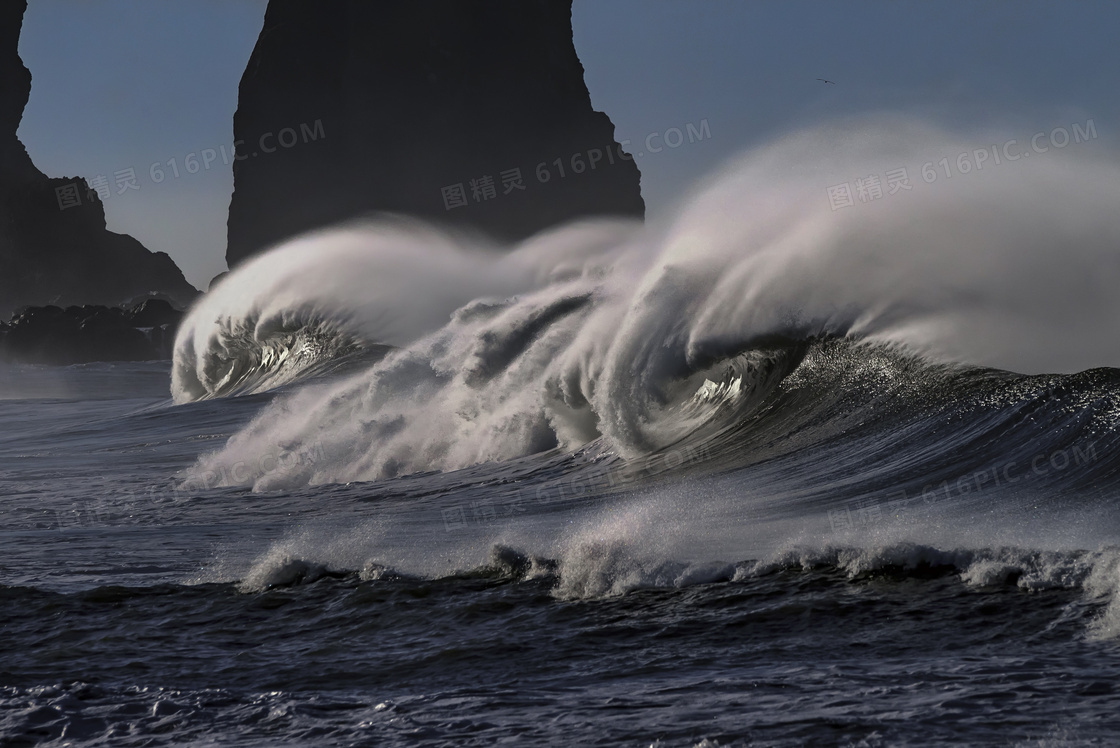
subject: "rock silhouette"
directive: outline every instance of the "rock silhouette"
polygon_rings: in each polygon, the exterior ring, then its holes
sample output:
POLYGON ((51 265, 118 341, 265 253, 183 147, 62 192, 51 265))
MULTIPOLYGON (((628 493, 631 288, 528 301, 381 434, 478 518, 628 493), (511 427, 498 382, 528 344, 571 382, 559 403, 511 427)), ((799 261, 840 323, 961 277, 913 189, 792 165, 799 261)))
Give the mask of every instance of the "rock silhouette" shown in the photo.
POLYGON ((571 0, 411 0, 407 2, 356 0, 270 0, 262 31, 241 81, 234 126, 238 152, 228 224, 227 262, 230 266, 295 234, 378 211, 406 214, 443 224, 477 230, 501 240, 517 240, 572 218, 606 215, 644 216, 639 173, 630 155, 615 141, 614 126, 606 115, 593 109, 572 38, 571 0))
POLYGON ((198 294, 167 254, 150 252, 133 237, 107 231, 103 206, 97 194, 80 178, 49 178, 36 168, 16 134, 31 90, 31 75, 17 53, 26 0, 6 0, 0 4, 0 319, 27 305, 128 304, 148 295, 165 294, 180 305, 186 305, 198 294))
POLYGON ((141 361, 167 359, 171 357, 175 333, 183 314, 164 299, 149 299, 128 309, 98 305, 72 306, 64 309, 57 306, 29 307, 13 318, 10 323, 0 323, 0 360, 63 365, 101 361, 141 361))

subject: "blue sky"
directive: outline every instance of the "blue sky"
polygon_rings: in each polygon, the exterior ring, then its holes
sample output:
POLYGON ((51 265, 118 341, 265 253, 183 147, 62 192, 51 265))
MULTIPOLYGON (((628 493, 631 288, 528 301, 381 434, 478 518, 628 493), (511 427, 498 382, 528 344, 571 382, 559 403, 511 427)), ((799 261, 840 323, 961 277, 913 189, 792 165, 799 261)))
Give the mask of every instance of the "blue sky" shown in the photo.
MULTIPOLYGON (((771 0, 575 0, 573 19, 576 44, 596 108, 606 111, 637 154, 650 216, 664 213, 689 185, 739 151, 796 128, 855 113, 910 112, 959 128, 1004 126, 1013 133, 1032 132, 1093 118, 1101 139, 1114 144, 1120 112, 1120 54, 1114 51, 1120 4, 1110 0, 1069 4, 1023 0, 946 0, 939 2, 904 0, 771 0), (699 127, 704 120, 712 137, 664 149, 662 136, 671 128, 699 127), (643 144, 650 134, 658 153, 646 153, 643 144)), ((109 229, 134 235, 151 249, 168 252, 197 287, 224 269, 225 224, 233 173, 219 153, 230 146, 238 83, 261 26, 266 0, 30 0, 19 51, 33 75, 33 90, 19 133, 39 168, 52 176, 107 176, 132 168, 141 188, 105 199, 109 229), (219 154, 207 168, 188 174, 184 158, 209 148, 219 154), (149 174, 156 163, 166 176, 156 185, 149 174), (170 176, 169 159, 176 159, 180 177, 170 176)))

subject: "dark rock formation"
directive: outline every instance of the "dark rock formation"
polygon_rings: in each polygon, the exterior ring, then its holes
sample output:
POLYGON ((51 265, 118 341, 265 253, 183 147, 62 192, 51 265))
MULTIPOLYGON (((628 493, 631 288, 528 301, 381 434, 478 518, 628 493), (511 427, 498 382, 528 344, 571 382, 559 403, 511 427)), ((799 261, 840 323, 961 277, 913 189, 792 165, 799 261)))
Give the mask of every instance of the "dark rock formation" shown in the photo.
POLYGON ((253 254, 292 235, 371 212, 390 211, 477 230, 511 241, 575 217, 598 215, 643 216, 637 166, 614 140, 614 128, 607 115, 593 110, 572 38, 571 0, 320 0, 270 0, 263 28, 242 79, 234 125, 239 160, 234 163, 235 187, 229 214, 227 260, 231 267, 253 254))
POLYGON ((56 306, 30 307, 15 316, 9 324, 0 323, 0 360, 66 365, 96 361, 141 361, 167 359, 171 357, 175 334, 183 314, 164 299, 149 299, 129 309, 93 305, 62 308, 56 306))
POLYGON ((31 304, 120 304, 152 293, 165 293, 181 305, 186 305, 198 294, 167 254, 150 252, 132 237, 107 231, 103 207, 97 195, 79 178, 48 178, 35 167, 16 134, 31 89, 31 75, 18 56, 18 41, 27 0, 6 0, 0 4, 0 316, 6 317, 18 308, 31 304))
POLYGON ((214 290, 217 286, 223 279, 229 275, 229 271, 225 271, 212 278, 208 285, 207 292, 214 290))

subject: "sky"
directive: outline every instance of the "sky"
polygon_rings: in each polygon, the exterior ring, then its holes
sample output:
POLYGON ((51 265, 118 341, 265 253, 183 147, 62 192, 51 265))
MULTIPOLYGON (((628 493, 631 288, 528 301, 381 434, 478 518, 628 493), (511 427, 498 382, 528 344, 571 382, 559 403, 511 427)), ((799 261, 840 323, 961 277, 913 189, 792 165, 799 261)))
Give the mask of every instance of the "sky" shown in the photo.
MULTIPOLYGON (((1120 113, 1120 54, 1114 51, 1115 30, 1120 27, 1120 2, 1102 0, 1065 4, 1027 0, 853 0, 841 3, 834 0, 574 0, 574 37, 594 106, 613 118, 617 136, 636 154, 650 218, 663 215, 702 178, 736 154, 802 127, 845 116, 908 113, 959 129, 997 127, 1026 134, 1093 119, 1100 141, 1116 143, 1120 113), (664 145, 690 126, 701 136, 672 149, 664 145)), ((266 0, 29 0, 19 51, 34 80, 19 134, 37 166, 50 176, 106 177, 113 191, 104 201, 110 230, 134 235, 151 250, 168 252, 193 284, 204 290, 212 277, 225 270, 225 227, 233 170, 222 153, 230 148, 238 84, 262 24, 266 0), (133 169, 139 189, 117 193, 115 175, 133 169), (192 152, 199 166, 192 174, 185 161, 192 152)))

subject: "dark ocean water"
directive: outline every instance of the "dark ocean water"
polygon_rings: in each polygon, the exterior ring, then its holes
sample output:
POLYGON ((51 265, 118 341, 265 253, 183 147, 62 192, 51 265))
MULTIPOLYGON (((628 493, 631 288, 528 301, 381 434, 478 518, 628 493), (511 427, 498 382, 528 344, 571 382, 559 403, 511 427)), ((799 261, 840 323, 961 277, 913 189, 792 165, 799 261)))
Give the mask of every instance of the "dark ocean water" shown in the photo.
POLYGON ((1115 160, 1085 145, 929 183, 919 165, 1008 138, 940 133, 924 122, 878 115, 790 134, 744 155, 646 225, 604 219, 563 226, 507 248, 396 218, 349 225, 295 239, 241 264, 186 312, 171 362, 55 368, 0 365, 0 745, 388 746, 531 745, 689 746, 1120 745, 1120 368, 1115 346, 1120 263, 1115 160), (914 190, 840 210, 828 203, 828 185, 909 163, 914 190))
MULTIPOLYGON (((0 745, 703 745, 1112 745, 1120 732, 1120 561, 1116 442, 1120 370, 1101 369, 1070 376, 1025 377, 988 369, 936 365, 874 347, 820 340, 731 365, 678 404, 715 414, 672 445, 627 460, 600 441, 448 471, 254 491, 200 461, 286 394, 267 393, 173 405, 168 398, 168 364, 3 368, 0 394, 0 745)), ((283 475, 331 464, 332 447, 286 448, 246 472, 283 475)), ((330 387, 331 374, 305 387, 330 387)))

